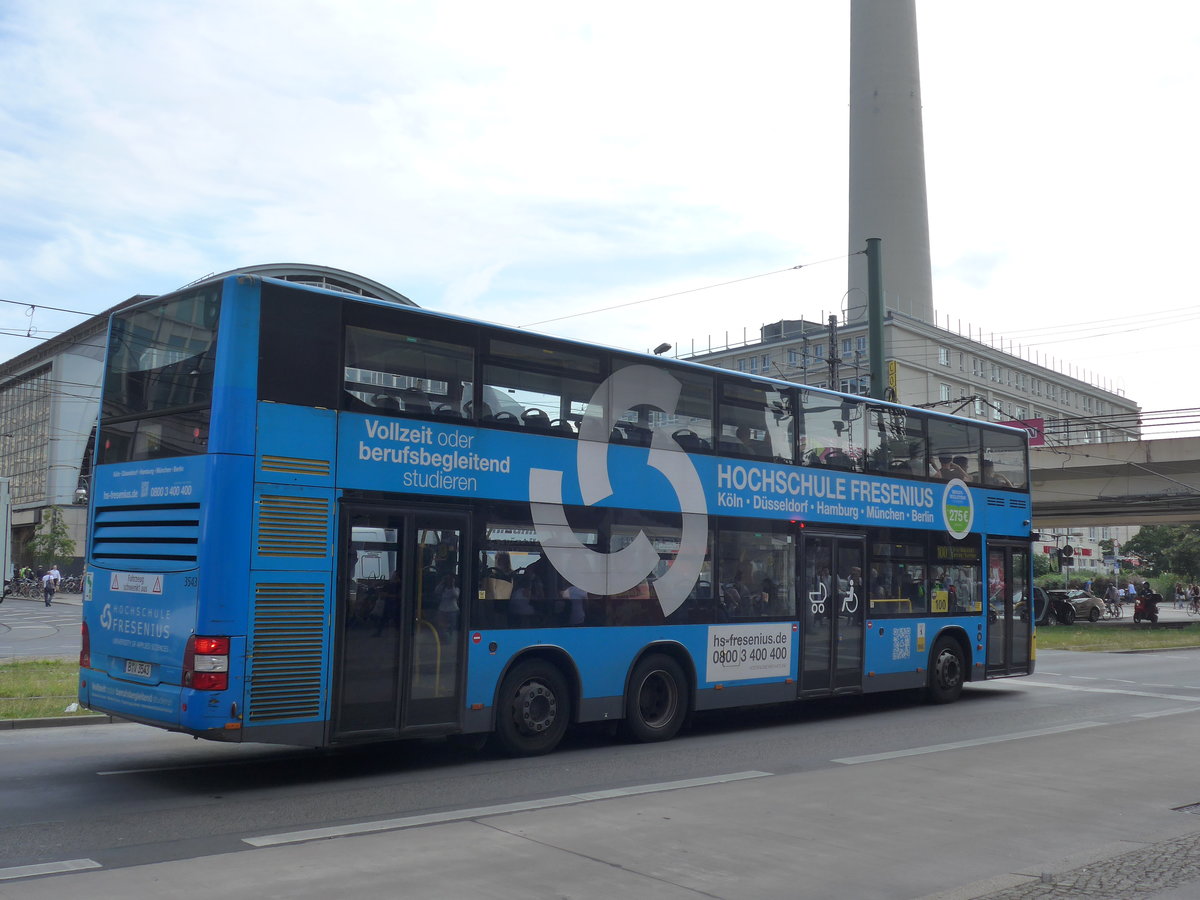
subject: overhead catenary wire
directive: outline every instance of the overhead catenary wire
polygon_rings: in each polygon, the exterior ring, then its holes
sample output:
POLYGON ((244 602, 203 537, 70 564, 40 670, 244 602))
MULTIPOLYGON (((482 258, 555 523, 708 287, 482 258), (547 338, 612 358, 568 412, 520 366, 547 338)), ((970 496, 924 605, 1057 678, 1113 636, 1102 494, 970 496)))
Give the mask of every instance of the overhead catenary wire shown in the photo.
POLYGON ((847 259, 855 253, 839 256, 791 266, 771 271, 665 294, 579 312, 523 324, 516 327, 526 328, 609 311, 672 298, 702 291, 718 288, 823 264, 847 259))

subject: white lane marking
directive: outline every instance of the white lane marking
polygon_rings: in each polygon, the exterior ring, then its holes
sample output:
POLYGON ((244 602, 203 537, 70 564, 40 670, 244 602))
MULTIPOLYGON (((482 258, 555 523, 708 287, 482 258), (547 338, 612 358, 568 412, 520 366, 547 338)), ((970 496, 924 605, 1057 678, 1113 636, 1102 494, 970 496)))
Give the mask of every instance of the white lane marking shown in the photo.
POLYGON ((210 762, 157 767, 149 767, 125 770, 109 770, 96 772, 97 776, 105 776, 175 771, 188 771, 209 768, 223 768, 248 765, 252 765, 287 761, 276 759, 248 759, 244 760, 227 760, 210 762))
POLYGON ((896 751, 835 759, 831 762, 847 765, 853 765, 973 747, 1063 733, 1102 726, 1107 723, 1086 721, 1072 724, 1028 731, 926 746, 896 751))
POLYGON ((426 825, 473 819, 496 815, 557 807, 585 802, 675 790, 771 776, 767 772, 747 771, 723 775, 581 793, 549 798, 376 821, 266 835, 243 839, 245 843, 258 847, 272 846, 352 835, 402 829, 426 825))
POLYGON ((1200 703, 1200 696, 1179 695, 1155 692, 1123 689, 1088 687, 1023 680, 1019 684, 1035 687, 1042 687, 1070 691, 1104 694, 1112 694, 1184 701, 1200 703))
POLYGON ((7 880, 90 869, 103 868, 101 864, 92 859, 79 859, 5 868, 0 868, 0 880, 7 880))
POLYGON ((1153 718, 1163 716, 1168 716, 1186 713, 1196 712, 1198 707, 1188 707, 1184 708, 1176 708, 1153 712, 1139 713, 1134 715, 1135 718, 1153 718))

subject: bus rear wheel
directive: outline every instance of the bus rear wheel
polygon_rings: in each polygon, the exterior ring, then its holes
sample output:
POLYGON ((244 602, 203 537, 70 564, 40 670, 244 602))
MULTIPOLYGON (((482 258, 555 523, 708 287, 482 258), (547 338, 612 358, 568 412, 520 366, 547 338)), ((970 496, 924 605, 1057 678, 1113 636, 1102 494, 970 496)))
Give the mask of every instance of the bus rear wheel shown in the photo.
POLYGON ((643 659, 634 670, 628 690, 623 731, 628 738, 637 742, 652 742, 669 740, 678 733, 687 716, 689 701, 689 688, 683 670, 675 660, 663 654, 654 654, 643 659))
POLYGON ((951 638, 943 637, 935 644, 931 657, 929 680, 926 693, 930 701, 940 704, 956 701, 961 694, 965 678, 965 669, 962 651, 958 643, 951 638))
POLYGON ((556 666, 543 660, 533 659, 518 663, 507 675, 501 685, 498 702, 495 738, 500 749, 511 756, 534 756, 548 753, 555 749, 565 734, 571 715, 571 702, 567 681, 556 666))

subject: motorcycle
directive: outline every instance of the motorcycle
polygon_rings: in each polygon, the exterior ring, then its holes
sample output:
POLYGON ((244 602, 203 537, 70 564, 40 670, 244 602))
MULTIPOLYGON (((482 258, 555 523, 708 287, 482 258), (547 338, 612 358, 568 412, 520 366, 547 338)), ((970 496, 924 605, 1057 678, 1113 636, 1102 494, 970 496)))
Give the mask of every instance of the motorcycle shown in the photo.
POLYGON ((1159 618, 1158 605, 1163 600, 1159 593, 1151 593, 1137 596, 1133 616, 1133 622, 1138 623, 1145 620, 1153 624, 1157 623, 1159 618))

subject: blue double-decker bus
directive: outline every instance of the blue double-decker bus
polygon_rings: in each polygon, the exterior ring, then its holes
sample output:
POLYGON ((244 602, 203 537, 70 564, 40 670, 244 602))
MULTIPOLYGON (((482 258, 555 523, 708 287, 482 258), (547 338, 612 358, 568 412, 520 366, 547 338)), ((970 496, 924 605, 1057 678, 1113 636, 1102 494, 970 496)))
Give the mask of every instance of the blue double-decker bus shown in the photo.
POLYGON ((574 723, 617 722, 634 741, 668 740, 695 711, 917 688, 939 703, 957 699, 965 682, 1033 672, 1034 638, 1029 606, 1031 517, 1026 438, 1019 430, 708 367, 552 338, 357 296, 244 274, 211 280, 116 313, 111 321, 95 462, 83 615, 80 700, 91 709, 210 739, 329 746, 429 735, 489 735, 509 754, 548 753, 574 723))

